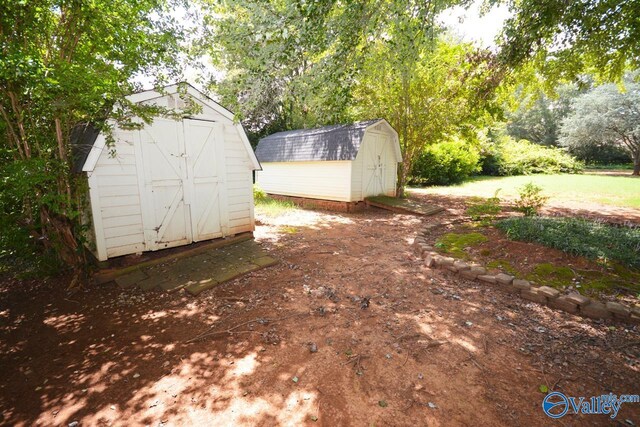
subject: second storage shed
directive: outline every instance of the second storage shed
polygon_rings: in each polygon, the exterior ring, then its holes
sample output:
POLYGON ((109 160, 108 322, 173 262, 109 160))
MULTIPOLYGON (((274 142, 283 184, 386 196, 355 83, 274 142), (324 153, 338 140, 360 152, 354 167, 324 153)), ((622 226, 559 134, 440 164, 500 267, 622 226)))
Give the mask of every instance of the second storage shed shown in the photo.
POLYGON ((384 118, 356 123, 275 133, 260 140, 256 150, 256 155, 263 169, 256 174, 256 182, 266 193, 278 195, 345 202, 359 202, 370 196, 386 195, 395 196, 397 175, 397 164, 402 160, 397 133, 384 118))

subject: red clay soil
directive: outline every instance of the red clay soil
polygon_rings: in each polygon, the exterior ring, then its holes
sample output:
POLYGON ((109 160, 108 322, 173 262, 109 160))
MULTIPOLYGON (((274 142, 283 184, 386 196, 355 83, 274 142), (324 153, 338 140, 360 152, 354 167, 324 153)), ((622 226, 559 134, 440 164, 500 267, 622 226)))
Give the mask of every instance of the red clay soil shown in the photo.
MULTIPOLYGON (((205 292, 195 299, 185 294, 122 290, 113 284, 92 287, 66 298, 64 278, 40 283, 4 280, 0 293, 0 425, 66 425, 76 421, 82 426, 107 425, 326 425, 448 425, 610 425, 613 420, 601 415, 568 415, 555 422, 542 413, 540 385, 575 396, 640 393, 640 331, 638 326, 586 320, 523 301, 499 290, 425 268, 409 247, 421 224, 438 218, 418 218, 372 209, 356 214, 332 214, 300 211, 275 220, 263 217, 255 237, 282 262, 205 292)), ((616 421, 624 425, 626 419, 640 426, 640 404, 624 404, 616 421)))

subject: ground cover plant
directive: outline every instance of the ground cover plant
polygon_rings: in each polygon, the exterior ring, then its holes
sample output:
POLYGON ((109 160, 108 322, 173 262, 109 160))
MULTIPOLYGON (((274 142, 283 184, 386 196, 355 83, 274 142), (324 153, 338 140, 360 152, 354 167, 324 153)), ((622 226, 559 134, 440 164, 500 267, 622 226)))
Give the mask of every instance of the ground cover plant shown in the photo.
POLYGON ((610 225, 600 222, 577 218, 543 217, 514 217, 499 221, 495 224, 499 229, 503 230, 510 239, 540 243, 544 245, 558 249, 570 254, 581 256, 606 263, 617 262, 631 268, 640 268, 640 229, 633 227, 621 227, 610 225))

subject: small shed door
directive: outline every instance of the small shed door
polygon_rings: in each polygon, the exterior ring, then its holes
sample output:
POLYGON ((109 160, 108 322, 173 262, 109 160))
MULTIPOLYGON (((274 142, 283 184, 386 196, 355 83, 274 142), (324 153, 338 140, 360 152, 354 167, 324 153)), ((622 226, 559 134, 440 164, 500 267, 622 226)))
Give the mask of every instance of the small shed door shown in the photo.
POLYGON ((220 198, 224 175, 224 157, 221 124, 215 122, 184 119, 184 131, 187 154, 188 178, 187 184, 190 203, 190 210, 193 241, 198 241, 210 239, 222 236, 222 216, 220 198))
POLYGON ((386 171, 387 151, 386 146, 387 139, 386 135, 377 133, 369 132, 363 145, 364 152, 363 163, 363 197, 380 195, 385 193, 385 183, 386 171))

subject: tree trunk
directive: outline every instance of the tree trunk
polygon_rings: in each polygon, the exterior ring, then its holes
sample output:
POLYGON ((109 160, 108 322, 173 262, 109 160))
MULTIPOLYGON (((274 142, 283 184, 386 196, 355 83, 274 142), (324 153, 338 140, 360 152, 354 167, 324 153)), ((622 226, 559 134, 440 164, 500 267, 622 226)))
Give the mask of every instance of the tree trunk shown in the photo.
POLYGON ((404 169, 401 165, 400 170, 398 175, 398 179, 396 191, 396 197, 401 198, 405 197, 404 191, 405 193, 406 177, 406 173, 404 173, 404 169))
POLYGON ((634 164, 634 168, 632 174, 634 176, 640 176, 640 150, 631 150, 634 164))

